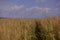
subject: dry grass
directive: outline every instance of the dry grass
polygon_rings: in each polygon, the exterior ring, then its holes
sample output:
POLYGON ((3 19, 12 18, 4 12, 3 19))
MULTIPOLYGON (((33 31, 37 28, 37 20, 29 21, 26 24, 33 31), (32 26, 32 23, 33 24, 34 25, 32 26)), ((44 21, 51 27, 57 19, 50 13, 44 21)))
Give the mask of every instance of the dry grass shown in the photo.
POLYGON ((60 40, 60 17, 52 17, 54 18, 50 17, 48 18, 44 18, 38 19, 40 18, 36 19, 17 19, 19 18, 15 19, 13 19, 9 18, 11 19, 7 18, 1 18, 0 21, 0 40, 60 40))

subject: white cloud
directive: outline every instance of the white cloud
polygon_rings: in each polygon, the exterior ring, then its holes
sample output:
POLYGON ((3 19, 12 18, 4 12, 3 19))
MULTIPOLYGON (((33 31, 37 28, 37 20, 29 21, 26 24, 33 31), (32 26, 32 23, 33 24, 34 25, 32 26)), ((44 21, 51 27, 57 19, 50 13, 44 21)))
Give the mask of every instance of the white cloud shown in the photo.
POLYGON ((50 13, 48 12, 52 9, 50 8, 43 8, 43 12, 44 10, 46 13, 50 13))
POLYGON ((1 12, 0 10, 1 15, 5 16, 3 15, 8 16, 17 16, 15 15, 20 16, 30 16, 28 15, 33 16, 34 16, 38 15, 36 16, 41 15, 44 13, 46 14, 49 13, 47 14, 52 13, 50 14, 54 13, 58 13, 58 8, 53 9, 49 7, 39 7, 37 6, 33 7, 29 7, 27 8, 26 6, 22 5, 5 5, 7 6, 0 7, 1 12))
POLYGON ((52 9, 48 7, 36 7, 38 6, 34 7, 30 7, 28 8, 23 5, 11 5, 13 6, 7 5, 9 6, 0 7, 1 10, 2 8, 2 12, 5 11, 9 12, 16 11, 20 11, 18 10, 22 11, 20 10, 28 12, 29 10, 30 12, 36 10, 40 11, 40 13, 45 12, 47 13, 52 9))
POLYGON ((33 9, 38 10, 42 10, 42 8, 40 7, 29 7, 31 8, 26 8, 26 11, 32 11, 33 9))
POLYGON ((24 8, 24 5, 19 5, 21 6, 15 5, 11 7, 12 10, 16 10, 24 8))
POLYGON ((51 8, 45 7, 33 7, 25 9, 28 11, 32 11, 33 9, 38 10, 42 13, 43 12, 50 13, 48 12, 52 9, 51 8))
MULTIPOLYGON (((25 6, 23 5, 2 5, 0 8, 1 12, 0 10, 1 13, 0 14, 4 16, 7 16, 12 14, 13 16, 16 12, 17 14, 17 11, 21 10, 23 11, 24 10, 25 6), (23 9, 23 10, 22 10, 22 9, 23 9)), ((20 11, 20 12, 21 12, 22 11, 20 11)))
POLYGON ((0 9, 4 9, 2 10, 7 11, 19 10, 25 7, 23 6, 25 5, 8 5, 0 7, 0 9))

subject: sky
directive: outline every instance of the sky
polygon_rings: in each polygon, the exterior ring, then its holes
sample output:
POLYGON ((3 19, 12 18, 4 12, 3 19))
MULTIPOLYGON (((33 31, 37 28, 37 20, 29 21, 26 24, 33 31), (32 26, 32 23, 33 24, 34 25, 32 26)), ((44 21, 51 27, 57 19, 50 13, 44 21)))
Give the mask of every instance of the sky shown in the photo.
POLYGON ((0 0, 0 17, 13 18, 38 18, 43 17, 56 16, 60 16, 60 0, 0 0))

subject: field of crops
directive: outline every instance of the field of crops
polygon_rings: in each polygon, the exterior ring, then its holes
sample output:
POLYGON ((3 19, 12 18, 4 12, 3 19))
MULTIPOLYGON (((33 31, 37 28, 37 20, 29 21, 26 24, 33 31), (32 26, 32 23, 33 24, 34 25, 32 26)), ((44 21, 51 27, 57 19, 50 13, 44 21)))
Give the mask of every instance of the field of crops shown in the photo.
POLYGON ((31 18, 33 19, 26 19, 12 18, 1 18, 0 21, 0 40, 60 40, 60 17, 51 17, 47 18, 42 18, 38 19, 40 18, 35 19, 31 18))

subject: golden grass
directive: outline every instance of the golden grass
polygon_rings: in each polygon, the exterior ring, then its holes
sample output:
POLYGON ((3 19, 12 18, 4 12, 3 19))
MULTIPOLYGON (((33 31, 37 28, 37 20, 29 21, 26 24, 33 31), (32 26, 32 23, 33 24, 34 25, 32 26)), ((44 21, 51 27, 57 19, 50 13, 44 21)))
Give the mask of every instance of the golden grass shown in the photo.
POLYGON ((15 20, 15 18, 11 19, 13 18, 8 19, 10 18, 1 18, 0 21, 0 40, 60 40, 60 17, 51 17, 47 18, 43 18, 39 19, 40 18, 36 19, 20 19, 16 18, 15 20))

